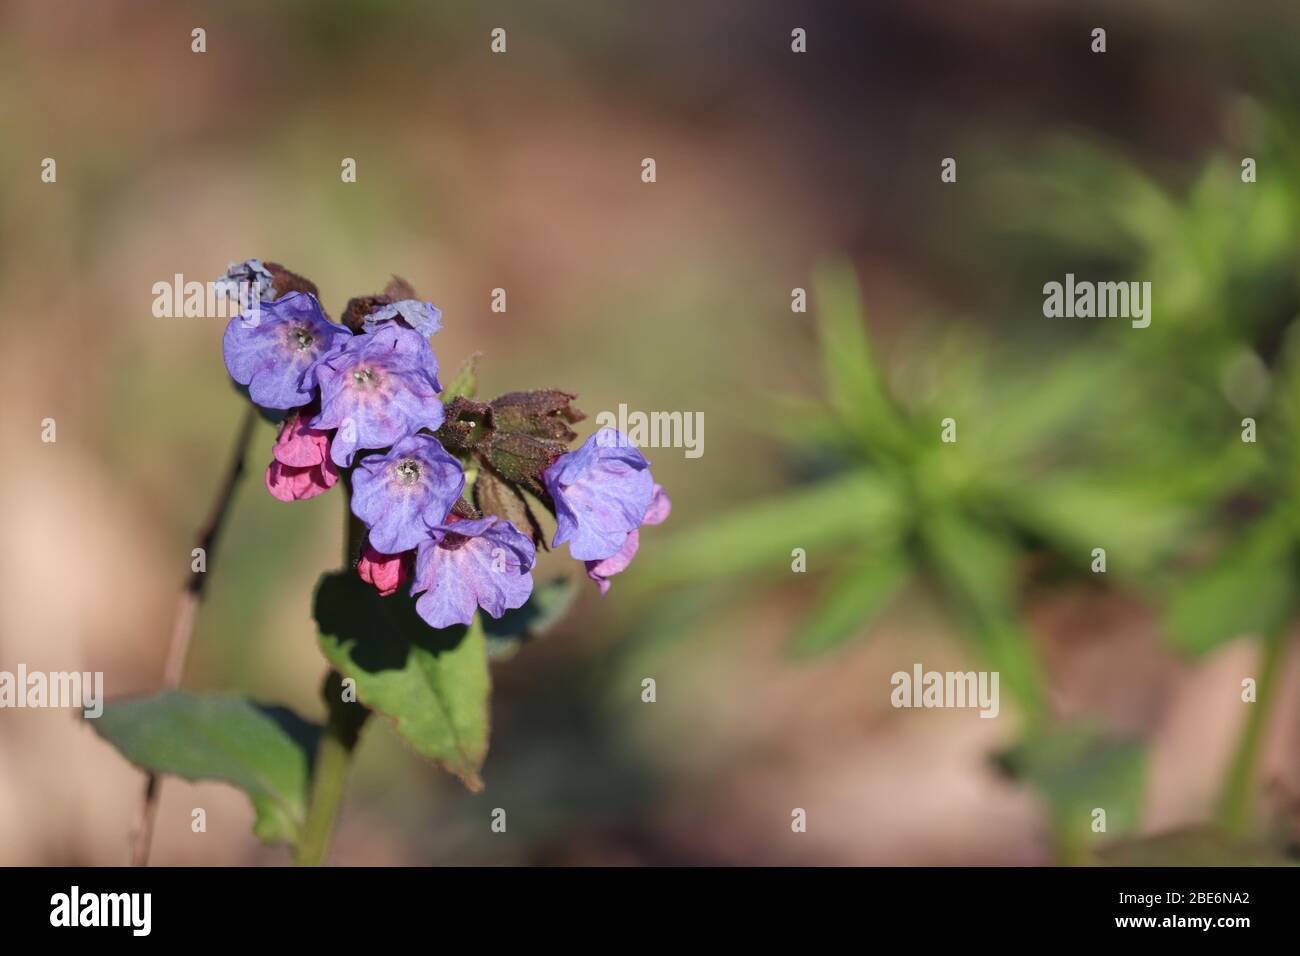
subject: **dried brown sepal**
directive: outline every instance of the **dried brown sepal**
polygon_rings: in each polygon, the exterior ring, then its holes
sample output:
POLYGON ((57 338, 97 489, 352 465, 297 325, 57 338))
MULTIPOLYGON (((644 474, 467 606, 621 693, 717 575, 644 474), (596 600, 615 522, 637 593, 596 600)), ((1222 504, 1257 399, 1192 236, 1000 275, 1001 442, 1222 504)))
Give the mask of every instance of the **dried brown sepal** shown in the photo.
POLYGON ((545 548, 541 527, 528 503, 516 488, 498 475, 487 465, 480 460, 480 469, 474 485, 474 498, 479 509, 486 514, 492 514, 509 521, 516 528, 530 535, 537 546, 545 548))
POLYGON ((365 317, 369 315, 382 306, 388 304, 392 301, 387 295, 372 295, 368 296, 353 297, 348 302, 341 320, 344 325, 355 333, 359 333, 362 329, 365 317))
POLYGON ((417 299, 418 297, 413 287, 404 279, 396 275, 392 275, 391 279, 384 289, 382 295, 392 302, 417 299))
POLYGON ((342 317, 342 323, 354 332, 360 332, 363 327, 365 318, 381 307, 399 301, 418 298, 415 291, 408 281, 398 276, 393 275, 382 293, 355 297, 349 300, 342 317))
POLYGON ((458 498, 454 504, 451 513, 462 519, 472 520, 477 519, 483 516, 482 512, 464 498, 458 498))
POLYGON ((263 266, 272 275, 272 286, 276 293, 277 298, 292 292, 308 292, 319 300, 319 291, 316 285, 308 279, 290 271, 278 263, 270 262, 263 262, 263 266))

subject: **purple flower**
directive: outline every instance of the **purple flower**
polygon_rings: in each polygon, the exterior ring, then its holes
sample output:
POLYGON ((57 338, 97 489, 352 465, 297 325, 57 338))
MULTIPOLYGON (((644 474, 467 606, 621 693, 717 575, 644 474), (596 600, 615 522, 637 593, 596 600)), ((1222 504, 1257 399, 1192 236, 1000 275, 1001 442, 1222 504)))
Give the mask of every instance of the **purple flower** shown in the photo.
POLYGON ((372 332, 384 322, 399 319, 426 338, 436 334, 441 328, 441 311, 431 303, 408 299, 384 305, 363 319, 363 324, 367 332, 372 332))
POLYGON ((412 549, 430 536, 428 526, 441 524, 461 494, 465 480, 461 464, 432 435, 414 434, 399 441, 385 455, 372 455, 361 459, 353 475, 352 511, 368 527, 370 543, 378 552, 393 555, 412 549))
POLYGON ((307 404, 312 399, 312 382, 306 380, 307 374, 325 353, 353 337, 346 328, 329 322, 315 297, 306 293, 291 293, 272 302, 260 303, 249 313, 232 319, 225 330, 223 348, 225 363, 230 374, 237 383, 248 387, 250 399, 260 406, 278 409, 291 409, 307 404))
POLYGON ((312 423, 313 428, 338 430, 331 444, 331 457, 340 468, 349 466, 358 448, 385 448, 424 428, 435 430, 443 423, 443 406, 438 397, 437 363, 429 344, 420 334, 390 321, 372 333, 353 336, 314 367, 313 377, 321 389, 321 412, 312 423))
MULTIPOLYGON (((610 586, 609 578, 625 570, 635 556, 639 547, 639 530, 633 530, 628 535, 623 545, 618 552, 609 557, 598 561, 590 560, 585 562, 587 576, 597 584, 601 595, 606 594, 610 586)), ((656 483, 653 487, 653 494, 651 502, 642 520, 642 526, 660 524, 667 518, 671 510, 671 501, 661 486, 656 483)))
POLYGON ((454 520, 428 528, 433 538, 422 542, 417 553, 415 575, 410 594, 421 594, 416 603, 416 610, 427 623, 436 628, 471 623, 477 608, 481 607, 494 618, 500 618, 506 610, 521 607, 531 594, 533 583, 530 572, 535 560, 535 549, 532 541, 506 520, 495 516, 472 520, 454 520))
POLYGON ((543 472, 543 481, 556 506, 557 529, 552 548, 568 540, 572 558, 585 561, 598 561, 616 555, 625 544, 629 534, 640 525, 653 497, 654 484, 645 457, 616 429, 606 427, 596 432, 577 450, 560 456, 543 472))
POLYGON ((278 296, 273 286, 273 274, 257 259, 251 259, 240 263, 230 263, 223 276, 214 281, 213 286, 217 294, 236 299, 241 313, 251 308, 254 302, 271 302, 278 296))

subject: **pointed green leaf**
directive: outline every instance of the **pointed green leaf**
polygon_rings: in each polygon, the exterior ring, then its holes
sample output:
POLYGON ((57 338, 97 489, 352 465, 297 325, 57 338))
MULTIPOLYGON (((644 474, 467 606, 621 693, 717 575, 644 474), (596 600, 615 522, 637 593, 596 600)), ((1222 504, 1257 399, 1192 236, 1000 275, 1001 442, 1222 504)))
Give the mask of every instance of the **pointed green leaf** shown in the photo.
POLYGON ((202 695, 169 690, 154 696, 125 699, 109 703, 101 717, 90 721, 95 731, 138 767, 150 771, 176 775, 188 780, 221 780, 247 792, 256 811, 255 834, 265 842, 295 842, 305 818, 311 766, 321 728, 284 708, 264 706, 235 695, 202 695))
POLYGON ((1018 486, 1001 497, 1016 523, 1046 539, 1062 552, 1073 556, 1077 565, 1088 565, 1093 547, 1106 548, 1110 573, 1132 576, 1149 570, 1171 551, 1193 518, 1192 510, 1170 497, 1132 482, 1110 480, 1103 483, 1080 476, 1060 476, 1018 486))
POLYGON ((993 619, 1014 612, 1017 603, 1015 563, 1018 555, 1013 543, 1004 535, 990 530, 954 511, 935 509, 923 519, 921 527, 922 537, 931 566, 953 595, 970 610, 993 619))
POLYGON ((1265 520, 1248 533, 1245 539, 1226 553, 1215 563, 1179 583, 1168 606, 1167 625, 1175 644, 1189 654, 1203 654, 1234 638, 1249 635, 1264 637, 1276 633, 1296 607, 1291 587, 1294 574, 1287 537, 1279 524, 1265 520))
POLYGON ((880 401, 883 390, 863 320, 864 311, 856 278, 850 265, 845 262, 837 262, 818 269, 813 281, 814 305, 823 369, 830 402, 837 410, 852 415, 865 404, 880 401))
POLYGON ((986 424, 975 453, 988 470, 1012 475, 1023 472, 1026 460, 1045 451, 1068 450, 1078 443, 1080 431, 1093 428, 1099 415, 1098 397, 1114 394, 1136 371, 1126 352, 1084 344, 1048 364, 1038 354, 991 368, 975 383, 974 395, 961 397, 960 407, 970 409, 979 402, 978 414, 986 424))
POLYGON ((443 402, 447 403, 458 397, 473 398, 477 390, 477 363, 482 353, 476 351, 466 358, 456 376, 444 389, 440 396, 443 402))
POLYGON ((735 512, 703 520, 690 530, 656 541, 654 548, 643 548, 627 584, 638 588, 659 587, 676 583, 710 580, 748 572, 789 573, 794 548, 803 548, 812 568, 822 559, 826 549, 849 542, 892 540, 903 516, 901 495, 895 483, 873 472, 860 471, 808 486, 791 489, 771 498, 746 505, 735 512))
POLYGON ((873 553, 864 559, 852 564, 832 581, 810 618, 790 644, 788 649, 795 657, 813 657, 833 649, 867 630, 878 615, 909 579, 911 568, 903 556, 892 552, 873 553))
POLYGON ((986 667, 999 671, 1001 682, 1031 716, 1040 716, 1044 705, 1042 676, 1030 637, 1018 623, 1019 600, 1016 562, 1019 556, 1012 540, 954 511, 934 510, 924 518, 921 529, 928 566, 943 586, 963 633, 974 645, 986 667))
POLYGON ((983 613, 966 616, 958 622, 964 637, 968 639, 986 668, 998 671, 1000 683, 1032 721, 1046 719, 1047 709, 1043 675, 1031 634, 1022 626, 1014 610, 1008 610, 996 616, 983 613))
POLYGON ((484 634, 477 617, 471 627, 431 629, 416 613, 413 599, 403 593, 384 598, 351 571, 323 575, 316 592, 315 611, 323 653, 345 678, 354 679, 359 700, 394 723, 401 736, 421 754, 434 760, 462 780, 472 792, 483 789, 479 774, 488 746, 490 680, 484 634))
POLYGON ((891 398, 880 369, 876 362, 868 335, 858 283, 851 266, 846 262, 835 262, 819 269, 814 277, 814 309, 828 402, 846 426, 874 451, 889 450, 897 454, 909 441, 907 429, 899 410, 891 398))

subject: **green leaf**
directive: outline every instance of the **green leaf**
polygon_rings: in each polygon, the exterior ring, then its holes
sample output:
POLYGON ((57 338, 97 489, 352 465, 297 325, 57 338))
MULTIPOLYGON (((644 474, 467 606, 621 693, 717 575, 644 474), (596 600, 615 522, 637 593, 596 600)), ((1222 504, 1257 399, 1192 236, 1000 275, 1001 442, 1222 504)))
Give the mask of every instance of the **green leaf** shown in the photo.
POLYGON ((1107 809, 1107 832, 1121 832, 1134 828, 1138 822, 1145 776, 1146 759, 1143 745, 1137 740, 1109 736, 1091 728, 1059 726, 1035 734, 998 755, 995 763, 1010 777, 1029 783, 1041 793, 1053 809, 1054 816, 1074 828, 1079 837, 1089 834, 1090 811, 1098 806, 1107 809))
POLYGON ((842 420, 870 449, 898 454, 909 441, 908 432, 899 410, 891 398, 873 354, 864 319, 864 313, 857 281, 851 266, 845 262, 836 262, 819 268, 813 281, 814 307, 828 402, 842 420))
POLYGON ((954 511, 935 509, 922 521, 921 532, 929 567, 943 586, 963 634, 973 643, 986 666, 999 671, 1001 680, 1031 717, 1043 715, 1043 681, 1031 639, 1018 622, 1017 549, 1006 536, 999 534, 954 511))
POLYGON ((931 566, 952 594, 968 609, 983 616, 994 618, 1006 616, 1015 610, 1017 599, 1016 561, 1018 554, 1009 538, 986 528, 954 511, 934 508, 921 522, 921 534, 931 566))
POLYGON ((978 414, 985 426, 975 453, 985 468, 996 474, 1013 475, 1024 472, 1027 461, 1047 450, 1069 449, 1079 442, 1079 430, 1093 428, 1099 415, 1098 396, 1116 392, 1136 372, 1124 352, 1085 344, 1072 349, 1059 359, 1045 364, 1040 356, 1021 358, 990 369, 975 384, 975 395, 961 396, 962 404, 954 407, 971 408, 979 402, 978 414))
POLYGON ((524 644, 544 636, 569 610, 577 596, 578 582, 572 578, 560 577, 535 586, 529 600, 520 608, 509 610, 499 619, 486 618, 483 625, 489 658, 493 660, 504 660, 513 656, 524 644))
POLYGON ((866 402, 878 401, 883 390, 863 321, 863 307, 856 278, 850 265, 845 262, 837 262, 821 267, 813 278, 814 304, 823 370, 829 399, 834 408, 851 416, 866 402))
POLYGON ((321 728, 285 708, 264 706, 235 695, 202 695, 169 690, 154 696, 125 699, 110 703, 100 718, 90 721, 95 731, 138 767, 150 771, 176 775, 191 781, 213 779, 230 783, 248 793, 256 812, 254 833, 265 842, 296 842, 306 814, 311 766, 321 728))
POLYGON ((1266 519, 1215 563, 1179 583, 1168 605, 1167 625, 1175 646, 1190 654, 1203 654, 1234 638, 1247 635, 1271 636, 1284 624, 1296 605, 1292 592, 1293 570, 1287 538, 1277 524, 1266 519))
POLYGON ((440 397, 445 404, 457 397, 473 398, 477 391, 477 363, 482 353, 476 351, 466 358, 456 376, 444 389, 440 397))
POLYGON ((1030 720, 1045 720, 1048 713, 1043 673, 1036 653, 1032 635, 1020 624, 1015 613, 1010 611, 999 616, 977 615, 968 618, 964 623, 964 633, 988 667, 999 672, 1001 681, 1030 720))
POLYGON ((867 630, 878 615, 901 589, 910 576, 910 565, 901 554, 887 553, 871 553, 864 559, 851 565, 833 580, 810 618, 789 646, 790 653, 797 657, 813 657, 831 650, 867 630))
POLYGON ((433 630, 416 613, 413 599, 401 593, 384 599, 352 571, 324 574, 317 588, 314 611, 324 655, 344 677, 354 679, 359 700, 394 723, 400 735, 421 754, 432 759, 459 778, 473 793, 482 790, 480 771, 488 746, 490 681, 484 633, 477 616, 472 626, 433 630))
POLYGON ((629 584, 637 589, 716 579, 742 573, 765 572, 774 575, 790 570, 793 549, 802 548, 807 553, 811 567, 816 568, 828 549, 846 542, 894 540, 903 515, 901 495, 895 483, 873 472, 859 471, 808 486, 795 488, 712 519, 705 519, 692 529, 656 542, 654 549, 644 549, 629 584))
POLYGON ((1018 486, 1000 497, 1016 523, 1051 542, 1059 551, 1074 558, 1075 565, 1089 565, 1092 548, 1106 548, 1109 572, 1131 577, 1148 571, 1173 549, 1191 521, 1190 509, 1164 495, 1133 484, 1114 480, 1096 481, 1080 476, 1061 476, 1018 486))

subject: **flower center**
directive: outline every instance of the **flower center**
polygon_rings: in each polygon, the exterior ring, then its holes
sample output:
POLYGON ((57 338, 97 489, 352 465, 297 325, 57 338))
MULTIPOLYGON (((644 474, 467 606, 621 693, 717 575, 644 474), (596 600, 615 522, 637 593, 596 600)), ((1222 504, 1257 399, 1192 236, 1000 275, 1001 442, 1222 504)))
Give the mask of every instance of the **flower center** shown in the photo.
POLYGON ((456 550, 464 546, 469 539, 465 536, 450 532, 445 534, 438 546, 446 550, 456 550))
POLYGON ((395 474, 399 481, 406 485, 414 485, 418 480, 421 473, 421 467, 419 462, 415 459, 407 458, 398 463, 394 469, 395 474))
POLYGON ((299 351, 306 351, 310 349, 314 342, 315 338, 309 329, 304 326, 298 326, 293 329, 290 334, 290 340, 294 347, 299 351))
POLYGON ((377 379, 377 375, 373 367, 365 366, 361 366, 353 369, 351 373, 352 380, 355 386, 362 389, 372 389, 375 385, 377 379))

